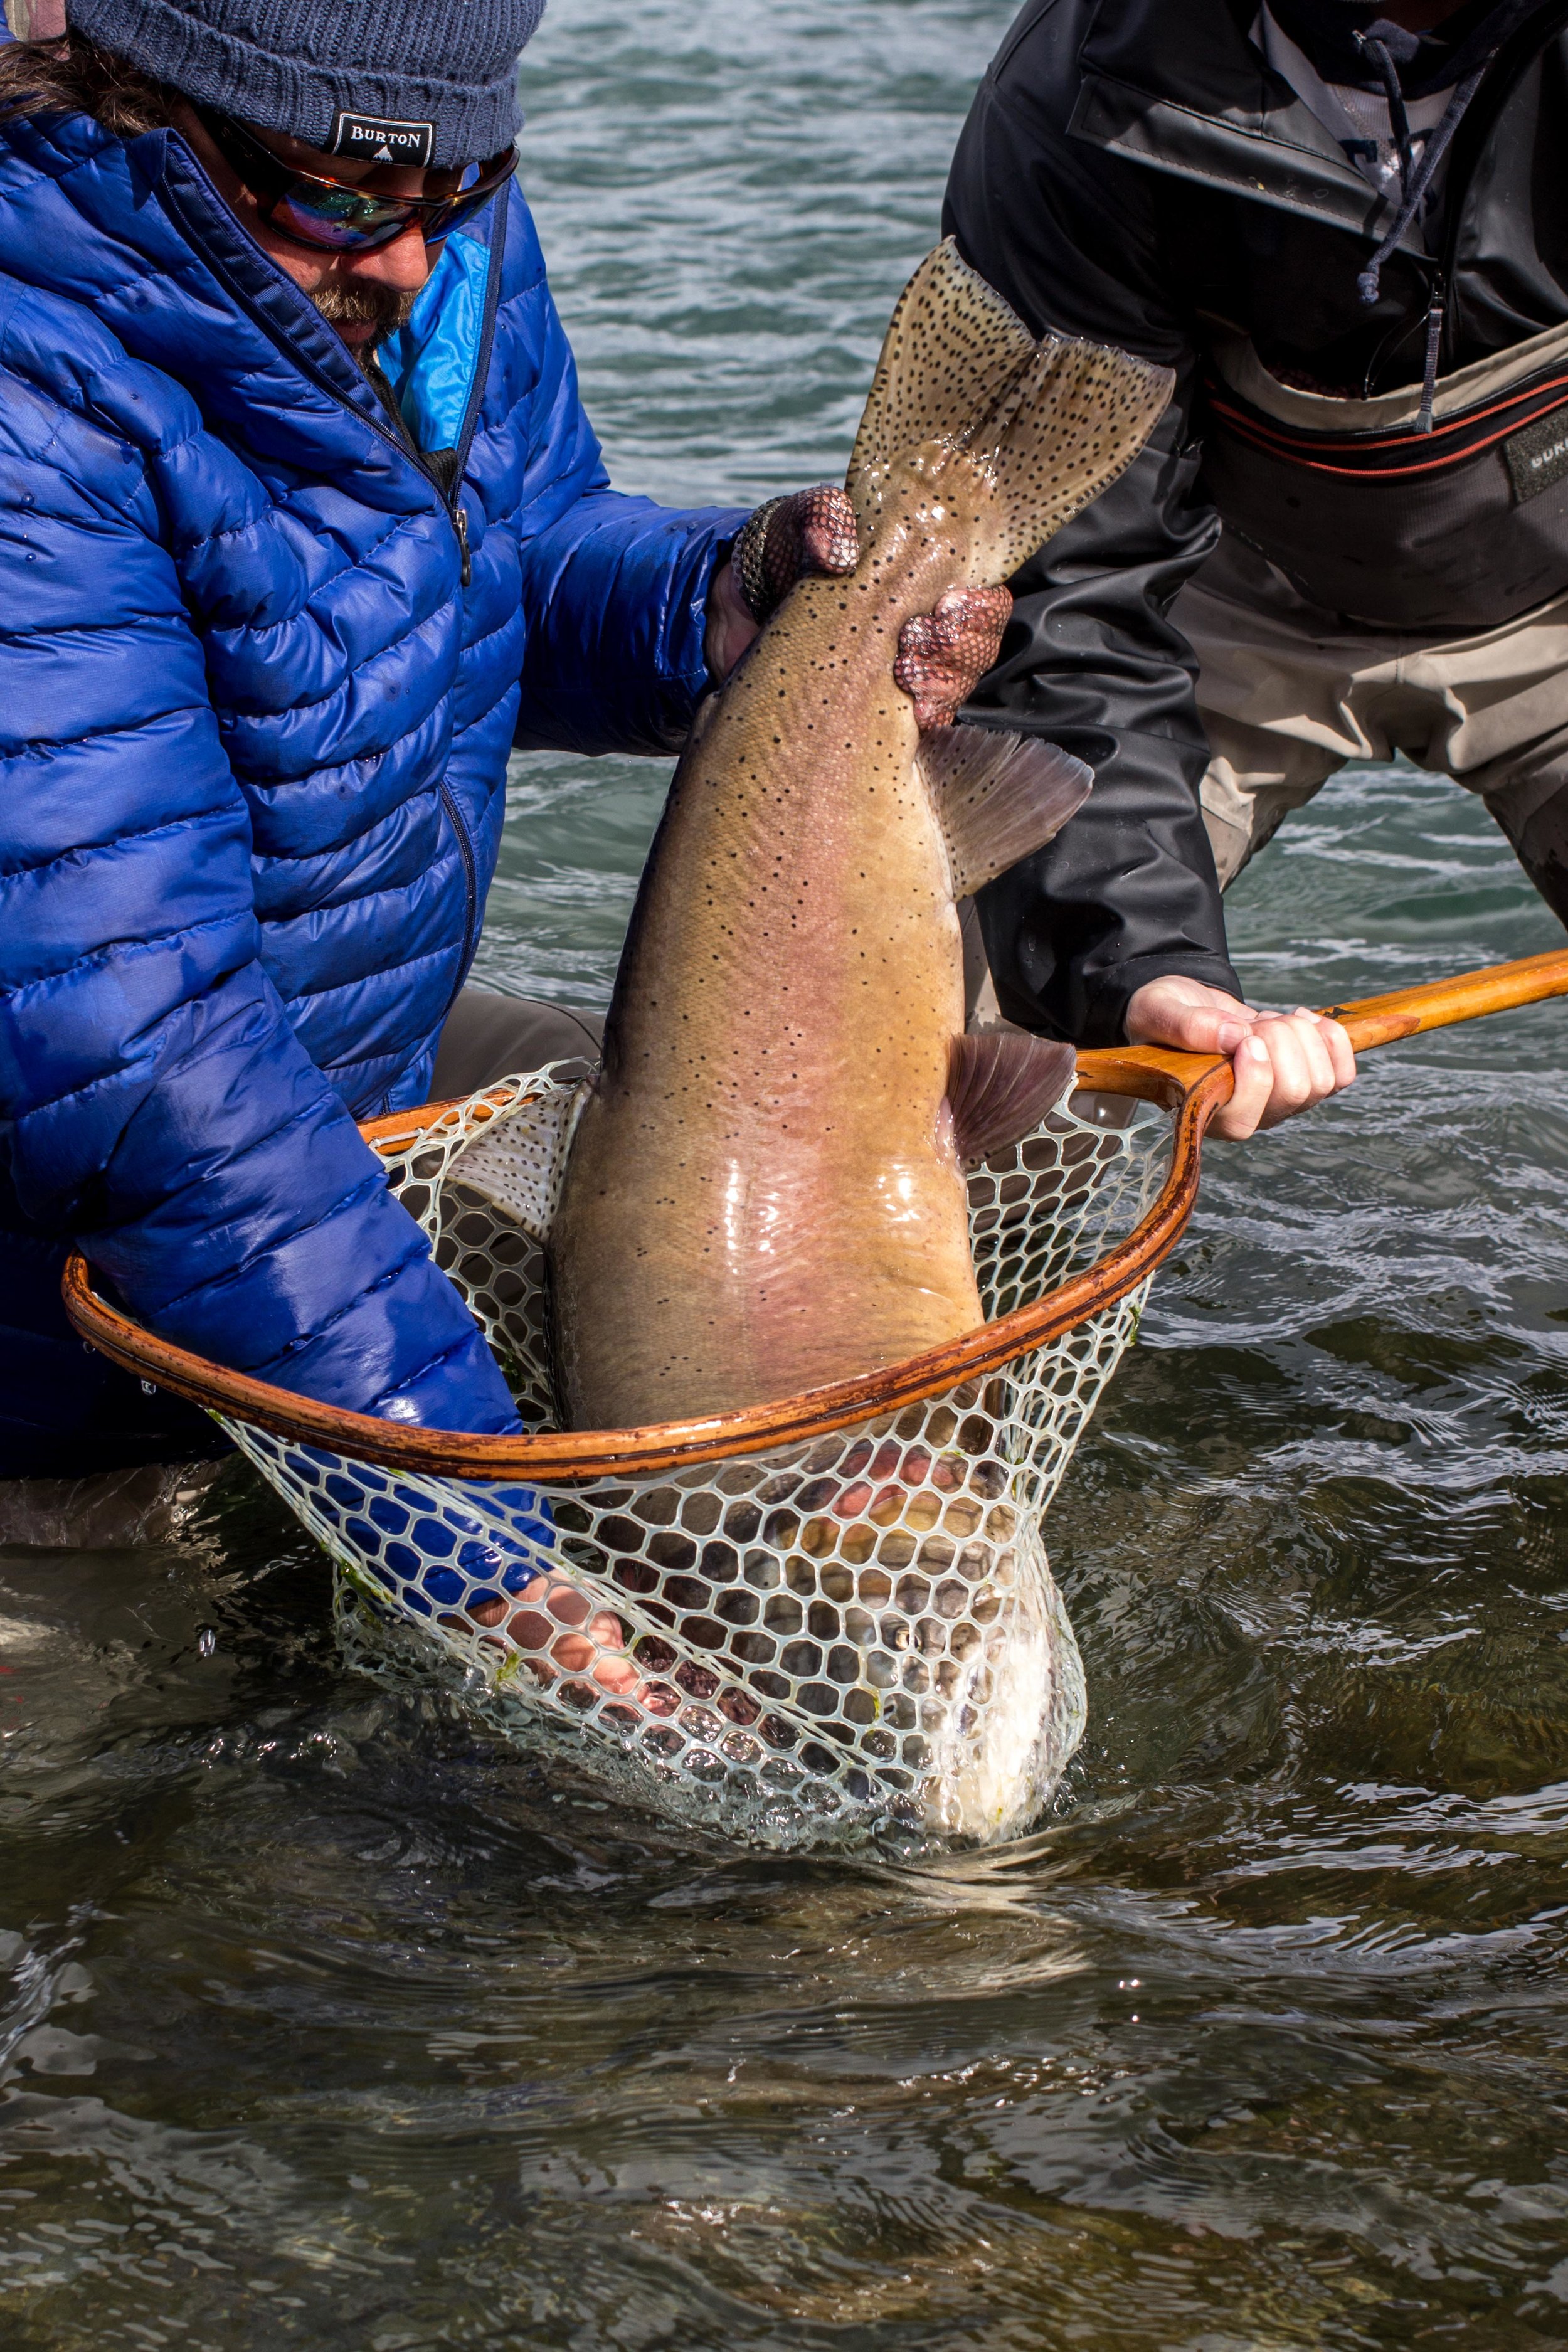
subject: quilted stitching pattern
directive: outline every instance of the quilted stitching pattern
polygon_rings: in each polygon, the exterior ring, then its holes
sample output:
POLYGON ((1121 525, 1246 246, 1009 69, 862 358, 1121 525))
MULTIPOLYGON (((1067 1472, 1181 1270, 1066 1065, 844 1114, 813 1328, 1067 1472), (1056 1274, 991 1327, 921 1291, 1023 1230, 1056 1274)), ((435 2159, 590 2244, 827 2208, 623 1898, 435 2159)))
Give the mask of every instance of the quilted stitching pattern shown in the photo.
POLYGON ((77 119, 0 132, 0 1475, 53 1475, 168 1448, 143 1405, 68 1336, 47 1277, 77 1241, 135 1310, 182 1343, 304 1392, 404 1419, 486 1430, 511 1425, 511 1403, 471 1321, 354 1132, 353 1117, 422 1099, 437 1033, 472 948, 499 844, 506 759, 514 739, 591 751, 663 748, 679 737, 702 685, 701 616, 716 544, 738 525, 729 512, 671 513, 610 489, 521 194, 485 224, 503 239, 492 343, 460 484, 472 561, 466 589, 452 520, 433 481, 384 429, 369 385, 309 303, 246 237, 177 138, 161 132, 124 144, 77 119))

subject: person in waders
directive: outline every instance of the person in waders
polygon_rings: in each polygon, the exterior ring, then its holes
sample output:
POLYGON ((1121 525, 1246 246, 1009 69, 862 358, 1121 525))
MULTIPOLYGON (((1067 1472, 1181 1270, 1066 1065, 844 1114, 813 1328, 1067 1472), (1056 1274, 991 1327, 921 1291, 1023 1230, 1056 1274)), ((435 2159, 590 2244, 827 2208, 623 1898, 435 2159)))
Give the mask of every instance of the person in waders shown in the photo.
MULTIPOLYGON (((1058 841, 982 893, 978 916, 1003 1015, 1095 1045, 1131 1038, 1228 1049, 1241 992, 1226 958, 1219 893, 1342 763, 1407 757, 1479 794, 1548 906, 1568 923, 1568 7, 1558 0, 1030 0, 1005 40, 972 109, 952 170, 944 217, 963 253, 1031 326, 1118 344, 1176 370, 1172 405, 1133 467, 1019 575, 1004 656, 970 709, 1035 727, 1096 767, 1094 796, 1058 841)), ((1296 1024, 1314 1086, 1350 1075, 1342 1035, 1296 1024)), ((1271 1084, 1237 1059, 1238 1091, 1216 1131, 1246 1133, 1271 1084)))
MULTIPOLYGON (((184 1348, 328 1404, 411 1423, 493 1433, 521 1426, 500 1370, 354 1122, 595 1048, 595 1020, 466 986, 498 849, 512 745, 667 754, 799 573, 854 567, 855 524, 841 489, 804 491, 745 510, 671 511, 609 488, 517 177, 517 64, 543 0, 13 0, 0 61, 0 1540, 94 1542, 153 1530, 217 1435, 206 1418, 116 1370, 72 1335, 60 1302, 61 1268, 75 1246, 134 1316, 184 1348)), ((1007 597, 1001 589, 957 593, 921 624, 897 670, 929 722, 943 721, 996 655, 1007 597)))

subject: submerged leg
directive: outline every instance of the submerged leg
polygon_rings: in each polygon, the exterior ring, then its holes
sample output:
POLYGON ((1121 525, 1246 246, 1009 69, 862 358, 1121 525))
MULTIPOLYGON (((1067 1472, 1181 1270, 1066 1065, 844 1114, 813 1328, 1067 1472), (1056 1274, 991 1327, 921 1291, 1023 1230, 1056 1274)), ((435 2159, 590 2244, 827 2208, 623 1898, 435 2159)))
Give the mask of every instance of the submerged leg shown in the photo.
POLYGON ((1531 792, 1506 789, 1488 796, 1487 805, 1511 845, 1518 860, 1541 897, 1563 926, 1568 929, 1568 773, 1554 780, 1533 779, 1531 792), (1550 788, 1542 793, 1542 785, 1550 780, 1550 788))

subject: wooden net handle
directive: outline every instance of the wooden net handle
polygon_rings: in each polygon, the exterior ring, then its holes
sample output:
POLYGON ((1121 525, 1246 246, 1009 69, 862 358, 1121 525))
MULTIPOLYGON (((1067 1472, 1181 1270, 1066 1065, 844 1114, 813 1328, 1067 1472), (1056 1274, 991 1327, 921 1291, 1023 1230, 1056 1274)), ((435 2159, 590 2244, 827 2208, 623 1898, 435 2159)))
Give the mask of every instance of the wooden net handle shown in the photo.
MULTIPOLYGON (((339 1411, 212 1364, 148 1332, 95 1294, 88 1264, 78 1253, 68 1263, 62 1284, 68 1314, 79 1333, 120 1365, 190 1400, 299 1442, 437 1476, 534 1480, 569 1485, 610 1475, 637 1475, 758 1452, 827 1434, 1002 1370, 1016 1355, 1043 1345, 1126 1295, 1152 1271, 1179 1239, 1197 1194, 1203 1129, 1232 1091, 1231 1066, 1225 1058, 1144 1046, 1079 1055, 1079 1085, 1160 1102, 1175 1114, 1171 1168, 1157 1198, 1132 1234, 1049 1295, 921 1357, 794 1398, 700 1421, 639 1430, 552 1433, 511 1439, 434 1431, 339 1411)), ((1360 1048, 1568 992, 1568 950, 1331 1009, 1360 1048)), ((386 1143, 426 1127, 438 1111, 428 1107, 368 1124, 365 1133, 386 1143)))
MULTIPOLYGON (((1344 1025, 1356 1053, 1489 1013, 1568 994, 1568 947, 1383 995, 1320 1008, 1344 1025)), ((1224 1057, 1152 1046, 1131 1046, 1080 1053, 1077 1063, 1079 1088, 1134 1094, 1173 1108, 1205 1077, 1223 1070, 1210 1095, 1210 1115, 1230 1097, 1229 1065, 1224 1057)))
POLYGON ((1445 980, 1373 998, 1321 1008, 1343 1024, 1357 1053, 1414 1034, 1568 993, 1568 952, 1567 949, 1477 970, 1445 980))

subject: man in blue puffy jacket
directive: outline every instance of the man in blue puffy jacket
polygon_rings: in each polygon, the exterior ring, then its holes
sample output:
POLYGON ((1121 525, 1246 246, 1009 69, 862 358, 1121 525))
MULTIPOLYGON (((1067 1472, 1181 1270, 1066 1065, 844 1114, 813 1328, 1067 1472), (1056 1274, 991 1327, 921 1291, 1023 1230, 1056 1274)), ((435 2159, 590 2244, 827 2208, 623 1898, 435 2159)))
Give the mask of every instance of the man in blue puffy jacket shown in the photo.
MULTIPOLYGON (((728 555, 743 514, 672 511, 611 491, 515 180, 516 64, 542 0, 68 0, 63 37, 0 47, 0 1479, 58 1480, 211 1450, 209 1423, 108 1367, 69 1333, 58 1295, 66 1252, 78 1245, 135 1315, 184 1348, 331 1404, 426 1424, 493 1432, 517 1426, 511 1399, 476 1328, 355 1130, 355 1119, 427 1098, 437 1049, 471 1070, 498 1000, 460 1001, 498 850, 506 759, 514 743, 652 752, 678 746, 700 697, 755 632, 728 555)), ((805 494, 760 511, 746 542, 754 576, 839 562, 805 494)), ((996 648, 989 622, 952 654, 950 708, 996 648)), ((539 1011, 540 1061, 581 1034, 539 1011)))

